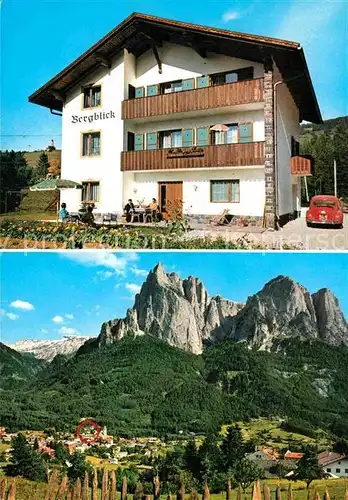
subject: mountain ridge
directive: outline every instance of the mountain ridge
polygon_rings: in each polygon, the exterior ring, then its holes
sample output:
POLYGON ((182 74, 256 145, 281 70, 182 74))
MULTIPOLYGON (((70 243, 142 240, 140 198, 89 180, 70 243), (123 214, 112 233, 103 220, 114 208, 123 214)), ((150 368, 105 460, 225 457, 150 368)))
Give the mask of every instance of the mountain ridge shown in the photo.
POLYGON ((329 289, 323 288, 312 294, 303 286, 288 276, 279 275, 266 283, 262 289, 248 298, 245 304, 225 299, 219 296, 210 297, 202 282, 193 276, 183 279, 174 273, 166 273, 162 265, 158 264, 149 274, 135 298, 133 307, 128 309, 125 317, 108 320, 102 324, 98 340, 101 346, 121 339, 128 334, 139 335, 149 334, 166 341, 171 345, 196 354, 202 354, 205 345, 227 339, 247 342, 249 346, 263 350, 271 350, 274 343, 283 339, 297 337, 303 340, 318 339, 333 345, 348 344, 348 326, 337 299, 329 289))

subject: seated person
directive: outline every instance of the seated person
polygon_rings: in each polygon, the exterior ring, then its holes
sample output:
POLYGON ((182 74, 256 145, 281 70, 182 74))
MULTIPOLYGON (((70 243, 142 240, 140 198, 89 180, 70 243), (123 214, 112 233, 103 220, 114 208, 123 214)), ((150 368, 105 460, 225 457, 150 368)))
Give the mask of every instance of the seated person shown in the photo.
POLYGON ((149 207, 152 211, 153 212, 159 212, 159 206, 156 199, 154 198, 153 198, 151 203, 149 204, 148 209, 149 207))
POLYGON ((162 220, 162 215, 160 212, 158 203, 156 199, 154 198, 153 197, 152 201, 148 207, 151 211, 152 215, 154 221, 158 222, 158 221, 162 220))
POLYGON ((81 217, 81 221, 86 224, 94 226, 95 225, 94 221, 93 210, 94 207, 90 205, 87 207, 87 211, 82 214, 81 217))
POLYGON ((127 203, 124 208, 124 212, 128 215, 130 213, 135 213, 135 209, 134 205, 132 201, 132 199, 129 199, 127 203))
POLYGON ((69 216, 69 213, 66 208, 66 203, 62 203, 61 205, 61 209, 59 211, 59 221, 62 222, 69 216))

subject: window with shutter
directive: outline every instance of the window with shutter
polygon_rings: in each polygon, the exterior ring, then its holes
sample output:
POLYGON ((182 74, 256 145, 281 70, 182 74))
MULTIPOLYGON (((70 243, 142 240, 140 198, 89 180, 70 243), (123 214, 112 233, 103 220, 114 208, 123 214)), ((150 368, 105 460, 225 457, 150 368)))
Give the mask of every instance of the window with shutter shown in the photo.
POLYGON ((157 149, 157 133, 155 132, 151 133, 147 133, 147 150, 153 150, 157 149))
POLYGON ((155 85, 151 85, 147 86, 147 96, 149 97, 157 95, 158 93, 159 86, 157 84, 155 85))
POLYGON ((143 150, 144 148, 144 135, 142 134, 135 134, 135 150, 138 151, 143 150))
POLYGON ((182 143, 183 147, 189 147, 193 146, 193 129, 186 129, 182 131, 182 143))
POLYGON ((197 145, 200 146, 204 146, 209 145, 209 128, 205 127, 206 128, 198 128, 197 131, 197 145))
POLYGON ((138 98, 144 97, 144 92, 145 94, 144 89, 145 91, 144 87, 139 87, 135 89, 135 97, 138 98))
POLYGON ((197 88, 201 88, 208 87, 209 85, 209 76, 200 76, 202 77, 197 77, 197 88))
POLYGON ((183 80, 182 85, 182 90, 189 90, 194 89, 194 78, 191 78, 183 80))
POLYGON ((252 142, 252 123, 246 123, 248 124, 243 124, 239 125, 239 142, 241 143, 245 143, 252 142))

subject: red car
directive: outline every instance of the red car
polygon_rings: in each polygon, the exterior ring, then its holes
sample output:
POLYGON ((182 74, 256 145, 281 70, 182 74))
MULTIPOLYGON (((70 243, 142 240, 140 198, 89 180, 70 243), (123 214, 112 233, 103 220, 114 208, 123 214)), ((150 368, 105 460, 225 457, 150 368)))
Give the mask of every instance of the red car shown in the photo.
POLYGON ((334 196, 330 195, 319 195, 312 197, 309 208, 306 213, 306 220, 307 226, 317 225, 326 225, 337 226, 342 229, 343 225, 343 212, 341 204, 338 198, 334 196))

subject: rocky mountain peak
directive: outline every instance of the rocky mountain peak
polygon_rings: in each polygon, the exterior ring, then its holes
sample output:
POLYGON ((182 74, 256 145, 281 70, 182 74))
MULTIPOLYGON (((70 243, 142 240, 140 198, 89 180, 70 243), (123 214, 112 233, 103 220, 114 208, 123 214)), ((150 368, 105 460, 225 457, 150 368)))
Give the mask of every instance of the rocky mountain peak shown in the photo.
POLYGON ((326 342, 333 345, 337 345, 343 343, 348 343, 348 325, 340 308, 338 300, 328 288, 323 288, 312 295, 312 298, 316 314, 319 334, 320 337, 326 342))
POLYGON ((337 300, 329 290, 323 289, 312 295, 306 288, 289 277, 280 275, 269 281, 259 292, 248 298, 245 304, 218 297, 210 297, 204 285, 198 278, 191 276, 183 280, 177 273, 166 273, 162 265, 158 264, 149 274, 140 291, 136 296, 134 306, 128 310, 125 318, 107 321, 102 326, 99 342, 104 343, 112 342, 129 333, 137 335, 149 334, 166 341, 170 344, 196 354, 201 353, 205 343, 215 342, 228 338, 247 342, 251 346, 260 349, 271 349, 274 343, 279 340, 296 337, 303 340, 320 339, 332 344, 348 343, 348 334, 347 325, 337 300))
POLYGON ((197 354, 201 353, 206 340, 220 338, 228 335, 231 326, 230 322, 232 317, 241 309, 242 305, 238 303, 217 298, 210 298, 202 282, 198 279, 191 276, 186 279, 181 279, 177 273, 166 273, 162 265, 158 264, 149 274, 141 289, 140 293, 136 295, 133 308, 127 311, 127 316, 122 319, 116 319, 105 322, 102 327, 99 339, 100 343, 108 343, 121 338, 129 332, 138 335, 149 334, 166 341, 170 344, 197 354))

